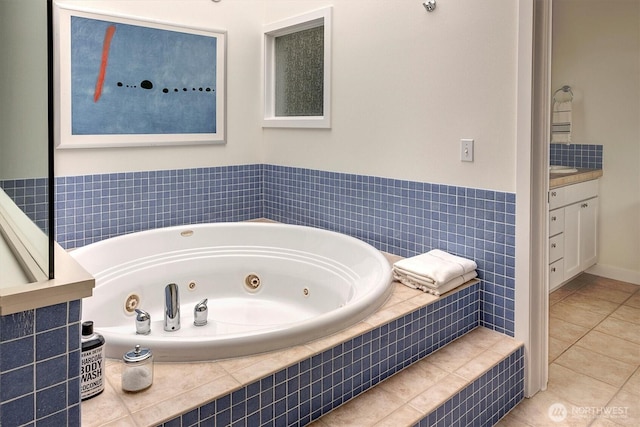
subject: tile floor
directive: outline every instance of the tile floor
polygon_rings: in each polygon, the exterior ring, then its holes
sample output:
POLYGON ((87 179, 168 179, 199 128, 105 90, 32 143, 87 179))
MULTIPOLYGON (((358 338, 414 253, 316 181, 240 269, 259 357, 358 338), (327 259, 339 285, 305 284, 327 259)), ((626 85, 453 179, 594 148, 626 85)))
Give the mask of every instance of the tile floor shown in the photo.
POLYGON ((498 427, 581 426, 640 426, 640 286, 592 275, 585 273, 550 294, 549 348, 549 378, 548 389, 522 402, 501 420, 498 427))

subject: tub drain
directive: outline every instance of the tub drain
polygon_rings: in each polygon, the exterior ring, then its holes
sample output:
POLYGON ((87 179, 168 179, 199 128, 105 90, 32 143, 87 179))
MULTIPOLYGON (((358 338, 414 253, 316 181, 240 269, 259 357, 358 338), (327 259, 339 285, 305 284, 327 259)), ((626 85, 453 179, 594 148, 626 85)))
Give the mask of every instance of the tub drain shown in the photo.
POLYGON ((245 285, 249 290, 254 291, 258 289, 261 283, 260 279, 257 275, 253 274, 249 274, 245 279, 245 285))
POLYGON ((129 294, 126 299, 124 303, 124 309, 127 314, 133 314, 140 303, 140 297, 136 294, 129 294))

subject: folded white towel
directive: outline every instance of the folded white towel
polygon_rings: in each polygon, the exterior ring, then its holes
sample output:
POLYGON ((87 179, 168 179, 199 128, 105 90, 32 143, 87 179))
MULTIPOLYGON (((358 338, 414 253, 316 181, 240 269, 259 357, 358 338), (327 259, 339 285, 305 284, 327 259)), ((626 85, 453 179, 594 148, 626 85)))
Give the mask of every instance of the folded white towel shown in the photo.
POLYGON ((551 128, 551 143, 571 143, 572 119, 572 101, 554 101, 553 108, 551 128))
POLYGON ((414 277, 399 275, 394 272, 394 278, 404 285, 414 289, 420 290, 424 292, 439 296, 463 284, 478 276, 475 270, 462 276, 456 277, 451 280, 450 281, 439 286, 434 285, 424 281, 418 280, 414 277))
POLYGON ((436 249, 423 254, 397 261, 393 266, 394 274, 410 277, 414 280, 418 279, 418 283, 429 283, 437 287, 447 283, 456 278, 476 270, 477 265, 474 261, 461 257, 436 249))

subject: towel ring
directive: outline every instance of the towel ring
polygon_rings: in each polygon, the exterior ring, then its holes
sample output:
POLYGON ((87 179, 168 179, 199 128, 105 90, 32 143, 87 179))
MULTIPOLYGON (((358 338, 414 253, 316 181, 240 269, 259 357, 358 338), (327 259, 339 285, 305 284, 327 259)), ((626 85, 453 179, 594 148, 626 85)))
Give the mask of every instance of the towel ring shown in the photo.
POLYGON ((571 87, 567 85, 565 85, 555 91, 553 95, 553 98, 554 102, 557 102, 556 97, 557 93, 561 91, 565 93, 569 93, 570 95, 570 101, 574 100, 573 99, 573 93, 571 87))

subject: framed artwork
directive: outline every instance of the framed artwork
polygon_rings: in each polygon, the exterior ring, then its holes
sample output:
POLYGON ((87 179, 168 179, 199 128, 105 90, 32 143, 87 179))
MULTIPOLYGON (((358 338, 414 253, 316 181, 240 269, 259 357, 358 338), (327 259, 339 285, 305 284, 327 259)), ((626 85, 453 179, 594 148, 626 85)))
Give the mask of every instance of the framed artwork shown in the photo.
POLYGON ((225 143, 226 32, 187 27, 71 8, 54 2, 54 83, 56 148, 78 148, 225 143))

